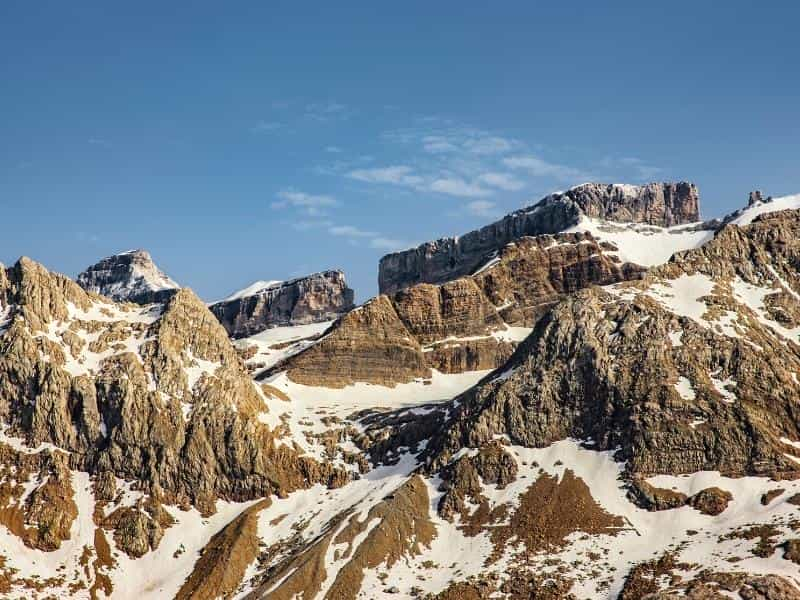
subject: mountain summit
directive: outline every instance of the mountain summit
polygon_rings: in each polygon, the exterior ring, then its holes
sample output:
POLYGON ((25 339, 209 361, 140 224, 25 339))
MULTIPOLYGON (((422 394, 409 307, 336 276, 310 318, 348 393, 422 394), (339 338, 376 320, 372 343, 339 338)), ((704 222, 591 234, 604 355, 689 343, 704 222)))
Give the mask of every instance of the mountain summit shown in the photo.
POLYGON ((663 227, 671 227, 699 222, 699 189, 691 182, 667 182, 642 185, 587 183, 547 196, 532 206, 518 210, 495 222, 461 236, 444 238, 422 244, 418 247, 384 256, 379 264, 379 288, 381 293, 391 293, 418 283, 440 283, 474 273, 477 268, 486 261, 486 256, 520 237, 556 233, 565 231, 579 224, 583 218, 622 223, 635 223, 663 227))
POLYGON ((147 251, 139 249, 125 252, 104 258, 96 264, 89 267, 78 276, 77 283, 84 289, 110 298, 116 301, 143 304, 165 302, 175 294, 180 286, 157 267, 147 251))

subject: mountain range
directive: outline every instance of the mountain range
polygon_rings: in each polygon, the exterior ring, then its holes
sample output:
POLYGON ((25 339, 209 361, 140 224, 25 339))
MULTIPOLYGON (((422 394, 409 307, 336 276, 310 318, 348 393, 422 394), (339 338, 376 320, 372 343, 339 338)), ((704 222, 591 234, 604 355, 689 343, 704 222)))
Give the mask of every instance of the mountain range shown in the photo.
POLYGON ((331 270, 288 281, 260 280, 220 301, 207 303, 163 273, 143 249, 104 258, 72 280, 26 258, 0 270, 0 595, 4 598, 238 598, 355 600, 361 598, 480 599, 800 599, 800 195, 772 199, 752 192, 746 206, 720 219, 701 220, 699 189, 689 182, 642 185, 587 183, 553 195, 461 237, 436 240, 380 259, 377 296, 358 306, 341 270, 331 270))

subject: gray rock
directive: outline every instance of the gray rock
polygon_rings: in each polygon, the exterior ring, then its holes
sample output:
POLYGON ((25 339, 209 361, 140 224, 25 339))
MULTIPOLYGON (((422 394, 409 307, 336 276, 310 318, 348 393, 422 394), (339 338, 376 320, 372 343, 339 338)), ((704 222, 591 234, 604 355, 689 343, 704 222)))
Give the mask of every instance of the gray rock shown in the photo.
POLYGON ((131 302, 139 304, 160 303, 167 302, 181 287, 157 267, 147 251, 138 249, 107 257, 83 271, 77 278, 77 283, 85 290, 102 295, 121 302, 131 302))
POLYGON ((253 335, 271 327, 314 323, 335 319, 351 310, 354 302, 354 291, 347 286, 344 273, 338 270, 330 270, 283 282, 276 282, 264 288, 255 290, 251 293, 238 293, 209 307, 231 337, 238 338, 253 335))
POLYGON ((381 259, 379 269, 379 287, 381 293, 391 293, 418 283, 440 283, 474 273, 486 262, 488 255, 520 237, 560 232, 576 224, 581 214, 613 221, 645 223, 662 226, 671 226, 699 221, 699 194, 695 185, 687 182, 673 183, 653 183, 642 186, 588 183, 546 197, 533 206, 516 211, 489 225, 459 237, 444 238, 423 244, 412 249, 387 255, 381 259))

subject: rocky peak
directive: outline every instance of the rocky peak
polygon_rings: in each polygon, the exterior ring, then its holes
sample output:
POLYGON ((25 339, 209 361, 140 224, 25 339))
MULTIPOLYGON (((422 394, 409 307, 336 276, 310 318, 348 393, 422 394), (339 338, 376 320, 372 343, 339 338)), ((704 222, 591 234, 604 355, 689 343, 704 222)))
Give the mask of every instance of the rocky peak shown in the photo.
POLYGON ((575 203, 586 216, 612 221, 644 223, 666 227, 696 222, 700 220, 699 209, 699 192, 694 184, 686 182, 676 183, 651 183, 644 185, 585 183, 560 194, 554 194, 551 198, 563 200, 567 199, 575 203))
POLYGON ((499 251, 505 245, 522 237, 562 232, 578 224, 582 215, 609 221, 642 223, 655 226, 670 227, 699 221, 699 191, 693 183, 673 182, 641 185, 586 183, 562 192, 551 194, 532 206, 516 211, 491 224, 458 237, 444 238, 422 244, 416 248, 383 256, 379 266, 379 288, 381 293, 390 293, 417 283, 440 283, 470 274, 480 267, 491 253, 499 251))
POLYGON ((132 480, 156 502, 191 504, 208 513, 214 512, 216 498, 245 500, 306 486, 318 481, 329 482, 342 475, 337 469, 320 464, 278 441, 280 421, 275 408, 251 379, 225 331, 203 302, 188 288, 176 290, 165 304, 141 307, 88 293, 68 278, 51 272, 25 257, 0 276, 0 297, 15 317, 12 324, 0 332, 0 429, 33 445, 50 444, 72 454, 70 467, 97 475, 132 480))
POLYGON ((181 287, 157 267, 147 251, 139 249, 125 252, 105 258, 89 267, 78 276, 77 283, 86 290, 105 296, 117 301, 144 304, 166 301, 181 287))
POLYGON ((330 270, 287 281, 258 282, 210 306, 211 310, 231 336, 237 338, 253 335, 271 327, 306 324, 332 320, 353 309, 354 291, 347 286, 344 272, 337 270, 330 270))
POLYGON ((749 226, 725 226, 712 241, 699 248, 675 255, 670 262, 649 272, 643 280, 605 288, 590 288, 569 296, 548 311, 506 365, 457 400, 458 410, 452 421, 442 425, 442 437, 428 445, 433 462, 446 460, 463 447, 478 447, 502 435, 523 446, 542 447, 565 438, 592 439, 597 449, 615 450, 632 474, 689 473, 710 469, 731 474, 795 478, 800 460, 792 441, 800 438, 796 372, 800 371, 800 316, 798 258, 800 251, 800 211, 783 211, 760 215, 749 226))

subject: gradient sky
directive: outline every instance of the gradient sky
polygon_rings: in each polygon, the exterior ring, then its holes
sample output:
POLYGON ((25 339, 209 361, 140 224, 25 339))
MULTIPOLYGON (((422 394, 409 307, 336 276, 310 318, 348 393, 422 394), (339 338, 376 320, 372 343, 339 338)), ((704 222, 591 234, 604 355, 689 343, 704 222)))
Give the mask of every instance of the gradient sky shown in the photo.
POLYGON ((438 237, 466 232, 548 193, 583 181, 632 182, 685 179, 700 185, 704 217, 718 216, 743 204, 751 188, 776 196, 800 192, 800 5, 795 2, 319 2, 135 2, 35 2, 8 0, 0 5, 0 261, 10 263, 23 253, 71 276, 103 256, 134 247, 148 248, 165 272, 211 301, 258 279, 281 279, 333 267, 344 269, 360 300, 376 293, 377 261, 383 253, 438 237))

